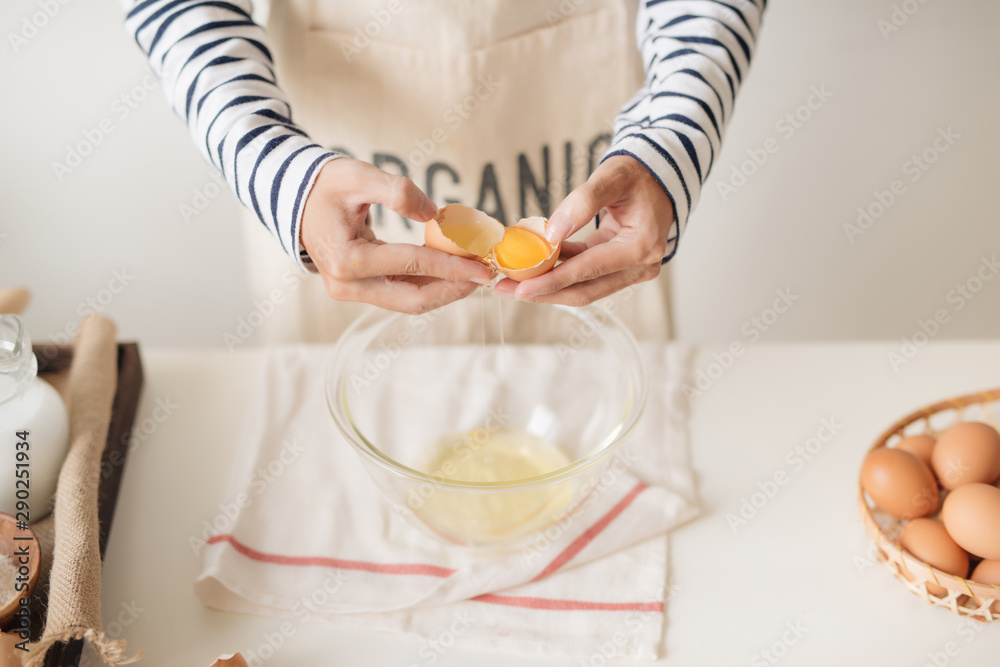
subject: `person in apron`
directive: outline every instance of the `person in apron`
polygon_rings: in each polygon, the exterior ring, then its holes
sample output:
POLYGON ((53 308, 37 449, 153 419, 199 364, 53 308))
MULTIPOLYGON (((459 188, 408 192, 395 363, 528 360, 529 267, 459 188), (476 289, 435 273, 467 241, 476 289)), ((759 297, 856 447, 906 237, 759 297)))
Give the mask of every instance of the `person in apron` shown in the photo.
MULTIPOLYGON (((639 14, 639 50, 633 36, 637 7, 627 0, 362 0, 275 0, 268 9, 267 36, 244 39, 273 56, 273 68, 228 79, 217 88, 245 77, 278 82, 296 115, 270 112, 338 156, 320 164, 304 198, 297 238, 279 246, 264 225, 246 224, 249 278, 255 301, 273 300, 275 312, 261 321, 256 336, 265 342, 332 341, 370 304, 417 313, 468 296, 491 278, 485 266, 419 246, 423 241, 423 224, 444 204, 456 202, 479 208, 507 225, 534 214, 550 217, 547 231, 556 241, 574 235, 563 247, 564 262, 547 274, 518 284, 505 278, 494 289, 511 298, 503 327, 534 326, 518 309, 521 300, 580 305, 605 297, 615 299, 615 311, 639 339, 662 340, 670 335, 668 279, 660 260, 675 251, 683 225, 717 151, 738 83, 745 74, 762 7, 748 0, 645 0, 639 14), (694 93, 650 90, 658 78, 682 73, 695 84, 694 93), (677 147, 669 152, 645 135, 656 129, 677 147), (666 75, 653 69, 666 60, 671 68, 666 75), (320 274, 306 277, 295 261, 320 274), (289 256, 292 243, 301 247, 301 257, 289 256), (629 102, 633 116, 618 115, 629 102)), ((244 53, 213 59, 192 77, 190 63, 250 22, 242 2, 207 2, 179 8, 177 2, 123 0, 131 9, 127 23, 164 81, 169 98, 200 139, 206 124, 192 118, 192 99, 215 104, 219 95, 197 78, 210 68, 239 66, 244 53), (169 65, 183 47, 191 54, 178 68, 169 65), (200 25, 191 17, 204 10, 200 25)), ((250 131, 236 145, 242 155, 267 154, 277 140, 248 139, 250 131)), ((221 108, 206 132, 229 107, 265 97, 247 94, 221 108)), ((247 216, 268 223, 256 196, 247 216)), ((237 174, 226 174, 239 197, 248 202, 237 174)), ((218 155, 224 174, 226 146, 219 142, 218 155)), ((272 210, 283 196, 271 189, 272 210)))

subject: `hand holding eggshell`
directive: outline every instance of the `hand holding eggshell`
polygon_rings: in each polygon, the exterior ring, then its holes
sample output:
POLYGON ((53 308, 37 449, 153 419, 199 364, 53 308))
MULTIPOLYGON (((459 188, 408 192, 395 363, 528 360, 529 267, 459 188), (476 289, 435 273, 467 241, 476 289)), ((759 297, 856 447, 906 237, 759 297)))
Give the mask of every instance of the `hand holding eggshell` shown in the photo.
POLYGON ((460 204, 449 204, 438 211, 437 215, 425 225, 425 246, 464 258, 479 260, 512 280, 519 281, 535 277, 550 270, 555 264, 559 255, 560 243, 550 244, 545 235, 546 219, 538 217, 526 218, 511 227, 507 228, 495 219, 480 211, 460 204))
POLYGON ((391 310, 413 314, 423 313, 465 297, 474 292, 479 285, 490 284, 494 276, 487 266, 467 258, 408 243, 386 243, 378 239, 367 221, 370 207, 374 204, 381 204, 407 218, 424 221, 434 217, 438 208, 410 179, 387 173, 368 163, 344 157, 333 160, 323 166, 305 202, 300 229, 300 241, 322 278, 328 294, 335 300, 370 303, 391 310))
POLYGON ((551 270, 517 284, 506 280, 497 284, 496 290, 527 301, 581 306, 605 297, 626 287, 655 278, 659 274, 663 260, 675 250, 676 218, 673 203, 662 185, 640 161, 628 155, 613 155, 606 158, 594 171, 588 180, 570 192, 551 214, 545 234, 552 243, 563 241, 562 256, 566 260, 551 270), (567 241, 569 237, 590 223, 599 213, 601 224, 582 241, 567 241))

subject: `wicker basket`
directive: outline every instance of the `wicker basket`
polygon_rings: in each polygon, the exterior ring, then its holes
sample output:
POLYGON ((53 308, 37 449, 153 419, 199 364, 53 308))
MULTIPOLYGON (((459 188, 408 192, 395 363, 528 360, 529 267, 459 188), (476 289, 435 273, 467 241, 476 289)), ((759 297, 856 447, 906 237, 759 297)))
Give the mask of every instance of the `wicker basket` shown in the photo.
MULTIPOLYGON (((877 556, 908 589, 932 605, 946 608, 957 614, 983 621, 1000 620, 1000 604, 993 606, 993 602, 1000 602, 1000 585, 977 584, 964 578, 942 572, 904 551, 896 539, 903 522, 878 510, 859 484, 858 499, 865 527, 875 549, 877 556), (927 582, 947 589, 947 594, 942 598, 927 591, 927 582), (904 570, 913 577, 913 581, 907 580, 904 570), (981 604, 972 601, 976 597, 981 604)), ((937 436, 948 427, 960 421, 975 420, 1000 428, 1000 388, 966 395, 936 403, 916 411, 899 420, 880 435, 869 451, 895 444, 901 437, 924 434, 937 436)))

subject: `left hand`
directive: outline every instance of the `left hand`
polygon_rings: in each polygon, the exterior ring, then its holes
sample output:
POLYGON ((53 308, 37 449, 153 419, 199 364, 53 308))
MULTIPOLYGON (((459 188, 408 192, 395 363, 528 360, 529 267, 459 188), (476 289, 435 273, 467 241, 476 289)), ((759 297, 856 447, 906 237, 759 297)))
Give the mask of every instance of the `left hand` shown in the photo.
POLYGON ((582 306, 607 296, 630 285, 651 280, 659 274, 674 216, 672 203, 659 183, 641 163, 629 156, 618 155, 605 160, 585 183, 573 190, 550 216, 546 231, 552 243, 562 240, 582 228, 604 208, 600 226, 582 242, 562 242, 561 255, 565 260, 546 274, 518 283, 507 278, 497 284, 496 291, 524 301, 582 306))

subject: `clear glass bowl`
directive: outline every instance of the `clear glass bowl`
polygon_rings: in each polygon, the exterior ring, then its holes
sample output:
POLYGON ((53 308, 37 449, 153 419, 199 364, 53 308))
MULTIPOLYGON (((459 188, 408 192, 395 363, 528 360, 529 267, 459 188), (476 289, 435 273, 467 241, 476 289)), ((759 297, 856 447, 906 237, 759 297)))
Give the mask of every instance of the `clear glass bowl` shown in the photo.
POLYGON ((327 402, 336 426, 358 453, 367 470, 395 512, 451 542, 472 547, 521 548, 541 538, 545 529, 572 513, 576 521, 593 503, 580 503, 596 487, 612 456, 633 430, 644 408, 647 381, 635 339, 619 320, 599 305, 581 308, 510 302, 484 293, 417 317, 373 309, 357 320, 336 344, 326 379, 327 402), (516 320, 500 312, 517 306, 516 320))

